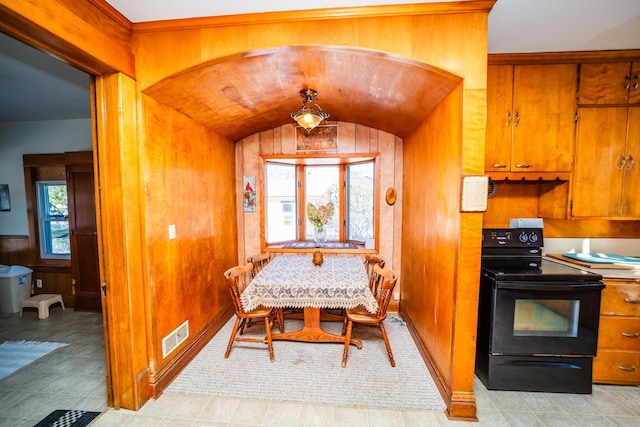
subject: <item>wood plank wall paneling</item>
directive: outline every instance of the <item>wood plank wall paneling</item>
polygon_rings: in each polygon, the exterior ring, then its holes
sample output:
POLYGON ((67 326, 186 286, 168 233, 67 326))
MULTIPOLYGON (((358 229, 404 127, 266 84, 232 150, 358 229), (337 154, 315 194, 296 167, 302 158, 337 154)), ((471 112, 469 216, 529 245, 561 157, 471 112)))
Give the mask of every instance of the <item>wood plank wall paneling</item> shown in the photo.
POLYGON ((460 87, 446 99, 404 143, 404 183, 402 246, 403 257, 402 274, 404 282, 400 311, 411 319, 411 328, 422 352, 428 359, 437 384, 447 403, 449 412, 457 418, 472 419, 476 418, 473 391, 473 374, 475 343, 473 339, 462 340, 462 336, 475 337, 477 305, 477 280, 468 280, 474 273, 479 275, 479 240, 471 238, 480 233, 482 215, 472 214, 470 223, 458 213, 459 205, 462 139, 461 121, 455 118, 462 115, 462 88, 460 87), (456 247, 477 253, 478 260, 474 263, 458 258, 456 247))
MULTIPOLYGON (((235 151, 237 147, 191 119, 143 95, 142 99, 144 123, 143 161, 146 172, 144 179, 145 233, 143 244, 146 258, 152 260, 144 274, 151 298, 149 302, 150 315, 154 326, 154 334, 151 343, 151 378, 154 385, 168 382, 163 376, 176 374, 165 371, 182 353, 211 323, 229 315, 230 299, 223 272, 237 263, 238 249, 235 151), (187 320, 190 336, 178 350, 164 357, 162 351, 162 339, 187 320), (175 224, 176 239, 169 239, 168 227, 175 224)), ((254 144, 254 154, 257 158, 258 145, 254 144)))
POLYGON ((26 266, 29 262, 29 240, 28 236, 16 235, 0 235, 0 264, 9 265, 21 265, 26 266))

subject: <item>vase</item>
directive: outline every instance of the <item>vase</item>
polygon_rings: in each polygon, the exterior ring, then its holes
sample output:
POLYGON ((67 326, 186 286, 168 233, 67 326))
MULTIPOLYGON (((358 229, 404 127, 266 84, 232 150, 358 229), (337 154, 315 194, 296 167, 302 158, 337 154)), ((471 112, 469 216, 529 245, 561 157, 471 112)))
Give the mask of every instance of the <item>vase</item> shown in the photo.
POLYGON ((321 228, 314 227, 315 231, 315 246, 318 247, 323 247, 326 241, 326 230, 325 225, 322 225, 321 228))

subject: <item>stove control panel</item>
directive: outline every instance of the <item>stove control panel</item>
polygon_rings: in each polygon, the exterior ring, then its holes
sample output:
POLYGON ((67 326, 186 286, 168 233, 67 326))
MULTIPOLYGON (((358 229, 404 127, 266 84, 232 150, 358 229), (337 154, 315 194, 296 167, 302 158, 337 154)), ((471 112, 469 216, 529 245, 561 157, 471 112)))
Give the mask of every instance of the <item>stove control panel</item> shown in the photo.
POLYGON ((540 228, 506 228, 502 229, 493 228, 489 229, 483 229, 483 236, 482 247, 543 247, 543 230, 540 228))

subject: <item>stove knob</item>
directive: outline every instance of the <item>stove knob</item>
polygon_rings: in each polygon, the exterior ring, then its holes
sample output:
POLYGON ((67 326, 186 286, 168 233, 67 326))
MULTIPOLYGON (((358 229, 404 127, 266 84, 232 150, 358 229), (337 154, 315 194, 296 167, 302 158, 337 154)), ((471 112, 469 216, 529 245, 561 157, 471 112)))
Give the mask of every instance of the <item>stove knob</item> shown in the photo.
POLYGON ((519 237, 520 242, 526 243, 529 239, 529 238, 525 232, 523 232, 519 235, 518 239, 519 237))
POLYGON ((538 236, 536 232, 531 232, 529 238, 529 240, 533 243, 537 242, 538 238, 538 236))

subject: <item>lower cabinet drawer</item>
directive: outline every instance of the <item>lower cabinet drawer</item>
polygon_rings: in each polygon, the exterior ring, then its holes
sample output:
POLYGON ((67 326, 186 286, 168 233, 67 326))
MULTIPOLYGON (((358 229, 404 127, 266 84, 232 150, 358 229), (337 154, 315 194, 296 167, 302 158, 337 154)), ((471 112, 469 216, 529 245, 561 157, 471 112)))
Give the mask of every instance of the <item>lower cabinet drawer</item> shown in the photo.
POLYGON ((640 350, 640 317, 608 316, 601 316, 600 319, 598 337, 598 348, 613 349, 640 350))
POLYGON ((604 350, 598 349, 597 354, 593 361, 593 370, 592 379, 594 383, 615 384, 640 384, 640 352, 636 351, 608 350, 604 350))

